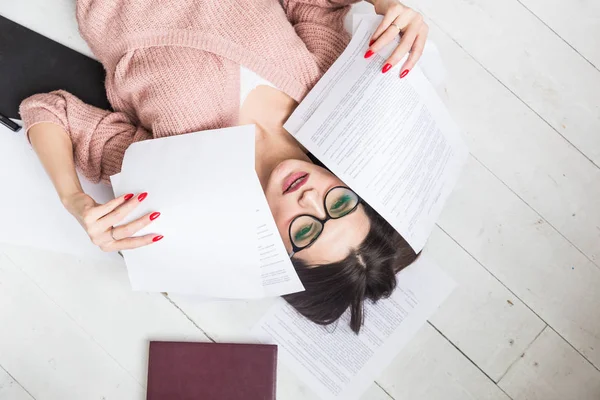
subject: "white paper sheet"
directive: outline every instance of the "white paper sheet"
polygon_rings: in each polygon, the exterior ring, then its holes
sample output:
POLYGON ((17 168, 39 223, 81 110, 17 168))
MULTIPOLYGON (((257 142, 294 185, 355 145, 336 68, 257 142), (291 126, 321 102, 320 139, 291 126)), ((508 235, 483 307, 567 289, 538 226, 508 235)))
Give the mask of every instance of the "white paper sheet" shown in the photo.
POLYGON ((396 72, 382 74, 381 70, 386 54, 376 54, 369 59, 363 58, 372 30, 377 26, 362 22, 344 53, 343 53, 298 107, 284 126, 291 133, 314 155, 360 195, 398 231, 417 253, 422 249, 446 200, 454 185, 468 154, 457 127, 433 88, 417 67, 405 79, 399 79, 396 72))
POLYGON ((316 325, 300 315, 282 299, 271 308, 252 330, 252 335, 264 343, 278 344, 281 362, 309 386, 322 400, 337 399, 349 400, 358 399, 362 394, 391 362, 456 286, 454 282, 424 254, 415 263, 398 274, 398 285, 391 297, 374 304, 370 303, 365 306, 365 323, 359 335, 354 334, 348 326, 349 318, 348 312, 333 326, 316 325))
POLYGON ((303 291, 304 288, 291 262, 278 231, 276 224, 270 210, 265 196, 262 190, 257 175, 256 178, 256 186, 258 190, 256 211, 258 220, 257 226, 258 246, 258 256, 260 261, 261 279, 265 297, 278 296, 303 291))
MULTIPOLYGON (((3 188, 0 198, 0 209, 4 211, 0 221, 0 242, 26 246, 61 253, 70 254, 87 259, 123 261, 117 253, 105 253, 92 243, 86 233, 73 216, 64 209, 49 178, 27 140, 23 130, 15 133, 0 124, 0 178, 3 188)), ((81 176, 79 176, 83 189, 99 203, 105 203, 113 198, 112 189, 105 185, 91 183, 81 176)), ((14 121, 22 125, 21 121, 14 121)))
POLYGON ((258 261, 255 256, 257 245, 255 208, 254 165, 254 126, 246 126, 193 133, 135 143, 126 150, 119 182, 115 187, 117 194, 148 192, 148 197, 122 223, 127 223, 153 211, 160 211, 162 216, 137 234, 157 233, 165 236, 160 242, 140 248, 123 252, 133 290, 195 294, 212 297, 241 298, 261 297, 262 293, 258 261))
POLYGON ((125 222, 130 221, 154 210, 161 211, 161 217, 138 234, 154 232, 164 235, 164 239, 150 246, 124 252, 133 289, 223 298, 252 298, 279 295, 304 290, 286 254, 254 170, 254 125, 202 132, 143 142, 131 146, 126 153, 121 174, 111 178, 116 194, 145 191, 150 194, 142 204, 125 222))
MULTIPOLYGON (((256 256, 260 263, 260 273, 264 297, 279 296, 305 290, 299 279, 289 258, 278 231, 257 177, 256 178, 256 186, 257 190, 256 197, 256 229, 257 241, 256 256)), ((118 194, 125 193, 120 186, 120 173, 110 177, 113 188, 118 188, 118 194)), ((193 295, 183 295, 188 299, 198 301, 207 301, 223 297, 213 297, 193 295)))

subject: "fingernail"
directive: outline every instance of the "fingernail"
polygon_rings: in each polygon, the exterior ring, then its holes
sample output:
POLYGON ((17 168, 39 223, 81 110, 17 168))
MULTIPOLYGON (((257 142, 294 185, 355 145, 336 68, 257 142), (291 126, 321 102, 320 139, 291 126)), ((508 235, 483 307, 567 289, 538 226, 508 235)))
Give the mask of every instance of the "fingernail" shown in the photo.
POLYGON ((375 53, 371 50, 369 50, 365 53, 364 58, 368 58, 372 56, 375 53))
POLYGON ((154 242, 160 241, 164 236, 160 235, 159 236, 155 236, 152 240, 154 242))
POLYGON ((373 38, 369 43, 369 46, 372 46, 375 41, 373 38))
POLYGON ((134 194, 133 194, 129 193, 131 194, 127 194, 124 196, 124 200, 127 201, 134 197, 134 194))
POLYGON ((382 73, 386 73, 387 72, 392 68, 392 65, 390 63, 386 63, 382 69, 382 73))
POLYGON ((148 194, 147 192, 145 192, 141 193, 138 197, 138 201, 142 201, 146 198, 148 194))
POLYGON ((149 217, 150 220, 152 221, 159 217, 161 215, 160 212, 156 212, 152 213, 149 217))
POLYGON ((411 70, 407 69, 405 70, 401 73, 400 78, 404 78, 409 72, 411 70))

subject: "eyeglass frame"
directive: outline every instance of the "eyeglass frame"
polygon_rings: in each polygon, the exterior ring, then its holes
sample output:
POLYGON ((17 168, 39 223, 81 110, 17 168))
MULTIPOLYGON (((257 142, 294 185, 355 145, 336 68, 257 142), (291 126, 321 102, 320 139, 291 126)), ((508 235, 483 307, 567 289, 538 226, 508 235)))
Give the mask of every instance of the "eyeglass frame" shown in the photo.
POLYGON ((292 246, 292 251, 289 255, 290 260, 296 253, 313 245, 318 239, 324 231, 325 223, 329 221, 343 218, 355 212, 359 205, 363 203, 363 199, 353 190, 346 186, 336 186, 329 189, 323 197, 323 205, 326 215, 325 219, 322 219, 310 214, 302 214, 295 217, 290 223, 288 227, 288 234, 291 246, 292 246), (295 244, 292 238, 291 231, 291 227, 296 220, 302 217, 309 217, 321 223, 322 228, 318 235, 308 244, 306 246, 300 247, 295 244), (326 200, 328 195, 334 190, 340 188, 347 189, 355 195, 357 199, 357 202, 353 209, 339 217, 332 217, 328 209, 326 200))

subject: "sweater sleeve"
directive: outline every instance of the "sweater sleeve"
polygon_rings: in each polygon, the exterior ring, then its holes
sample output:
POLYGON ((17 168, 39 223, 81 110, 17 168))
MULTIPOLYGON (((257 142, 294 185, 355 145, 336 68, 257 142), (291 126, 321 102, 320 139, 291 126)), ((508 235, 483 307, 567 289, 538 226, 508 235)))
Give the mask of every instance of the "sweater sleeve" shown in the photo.
POLYGON ((296 32, 316 59, 317 64, 323 73, 333 64, 346 47, 350 39, 350 34, 344 29, 344 20, 352 4, 359 2, 361 0, 283 0, 283 5, 286 15, 296 32))
POLYGON ((62 127, 70 136, 73 146, 75 166, 86 178, 95 183, 100 182, 109 183, 109 177, 120 171, 125 150, 134 142, 149 139, 153 136, 143 128, 133 124, 131 119, 125 114, 121 112, 111 112, 94 107, 84 103, 78 98, 67 92, 61 90, 43 94, 37 94, 26 99, 21 103, 20 111, 27 133, 32 126, 44 122, 54 123, 62 127))

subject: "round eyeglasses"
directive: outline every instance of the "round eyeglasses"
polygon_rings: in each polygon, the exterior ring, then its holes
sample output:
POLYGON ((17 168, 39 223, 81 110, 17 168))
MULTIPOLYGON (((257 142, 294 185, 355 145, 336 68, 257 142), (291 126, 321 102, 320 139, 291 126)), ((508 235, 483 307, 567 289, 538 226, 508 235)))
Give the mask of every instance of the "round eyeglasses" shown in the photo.
POLYGON ((326 222, 332 219, 339 219, 355 211, 362 200, 356 193, 349 188, 342 186, 332 187, 325 195, 324 200, 324 209, 326 213, 325 219, 321 219, 312 215, 304 214, 295 217, 290 224, 289 229, 289 236, 292 247, 292 251, 289 256, 291 258, 298 252, 311 246, 318 239, 322 232, 326 222))

